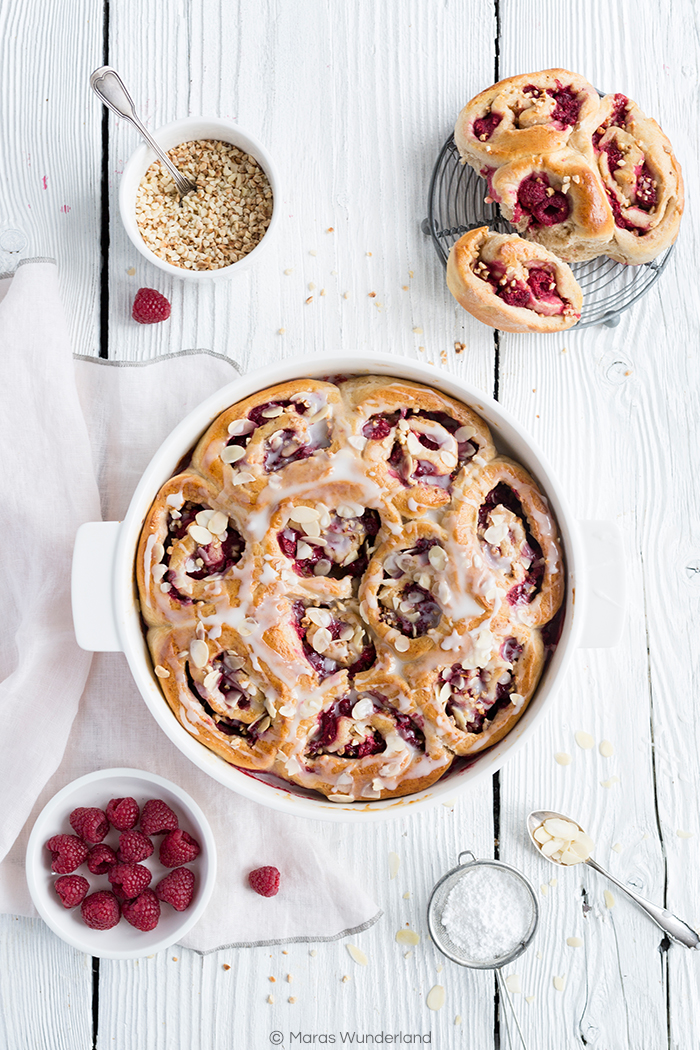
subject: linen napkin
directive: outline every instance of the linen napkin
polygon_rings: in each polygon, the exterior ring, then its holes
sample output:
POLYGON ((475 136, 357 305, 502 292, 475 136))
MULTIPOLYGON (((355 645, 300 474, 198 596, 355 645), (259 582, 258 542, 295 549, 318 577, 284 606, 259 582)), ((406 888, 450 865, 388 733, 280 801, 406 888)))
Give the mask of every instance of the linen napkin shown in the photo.
MULTIPOLYGON (((47 800, 65 784, 93 769, 120 766, 148 769, 178 783, 198 801, 210 821, 218 847, 218 882, 206 913, 181 944, 204 953, 222 947, 333 939, 367 928, 382 914, 350 873, 349 858, 336 859, 318 842, 316 822, 282 815, 232 793, 191 764, 159 729, 138 693, 122 654, 86 654, 78 648, 73 637, 68 588, 73 539, 78 523, 99 519, 98 486, 104 519, 122 518, 136 483, 155 450, 177 422, 200 401, 237 375, 231 359, 205 351, 188 351, 144 364, 110 363, 91 358, 71 359, 58 295, 55 265, 42 261, 20 267, 9 286, 0 279, 0 369, 13 377, 17 416, 24 425, 14 430, 0 414, 0 441, 5 449, 22 446, 22 435, 45 419, 44 433, 51 441, 50 503, 63 507, 60 568, 57 562, 55 515, 46 516, 46 489, 33 470, 16 471, 12 508, 18 508, 45 534, 30 532, 27 545, 19 522, 14 530, 11 553, 4 555, 3 570, 17 607, 4 633, 2 700, 15 713, 15 733, 0 736, 0 769, 12 762, 13 777, 0 780, 0 812, 4 812, 0 877, 0 911, 34 915, 23 872, 25 844, 34 819, 47 800), (260 898, 247 885, 248 871, 270 863, 282 871, 282 888, 275 898, 260 898), (22 690, 13 681, 13 650, 26 662, 22 690), (33 591, 42 599, 42 648, 34 638, 36 615, 33 591), (52 712, 51 724, 40 727, 43 749, 37 755, 37 721, 42 722, 45 706, 52 712), (40 584, 48 573, 63 585, 46 593, 40 584), (26 560, 32 561, 34 588, 26 586, 26 560), (29 506, 37 486, 35 515, 29 506), (25 636, 36 642, 27 654, 25 636), (56 404, 62 405, 62 419, 55 418, 56 404), (25 346, 35 347, 34 356, 25 356, 25 346)), ((34 446, 30 464, 41 464, 40 448, 34 446)), ((1 507, 0 520, 7 527, 8 508, 1 507)))

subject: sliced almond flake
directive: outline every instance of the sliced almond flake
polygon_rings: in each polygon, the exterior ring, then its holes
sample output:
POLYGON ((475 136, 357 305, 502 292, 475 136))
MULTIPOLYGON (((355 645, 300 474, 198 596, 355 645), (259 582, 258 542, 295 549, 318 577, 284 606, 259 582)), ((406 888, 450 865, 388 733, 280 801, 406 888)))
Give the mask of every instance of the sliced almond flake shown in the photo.
POLYGON ((420 935, 409 928, 403 928, 398 930, 395 936, 396 942, 403 945, 409 945, 416 946, 420 941, 420 935))
POLYGON ((210 509, 206 509, 198 512, 195 516, 195 523, 206 528, 214 514, 214 511, 210 509))
POLYGON ((676 832, 677 837, 684 839, 688 839, 694 837, 694 833, 692 832, 680 829, 677 829, 676 832))
POLYGON ((165 668, 161 665, 156 665, 154 669, 156 676, 162 679, 170 678, 170 671, 165 668))
POLYGON ((316 538, 320 536, 321 527, 319 521, 310 521, 302 524, 303 530, 307 537, 316 538))
POLYGON ((553 985, 556 990, 560 992, 564 990, 565 984, 565 978, 566 974, 561 976, 553 976, 553 985))
POLYGON ((228 427, 228 434, 231 436, 239 436, 251 433, 256 429, 255 424, 251 419, 239 419, 231 422, 228 427))
POLYGON ((344 794, 334 793, 327 796, 329 800, 336 803, 340 803, 353 802, 354 800, 353 796, 344 794))
POLYGON ((314 576, 327 576, 331 569, 331 562, 327 559, 320 559, 314 567, 314 576))
POLYGON ((300 523, 315 521, 319 519, 319 511, 312 507, 302 505, 291 509, 289 513, 289 520, 300 523))
POLYGON ((549 881, 549 885, 552 887, 556 887, 557 885, 557 881, 558 881, 556 877, 552 877, 549 881))
POLYGON ((546 884, 541 884, 540 887, 541 892, 544 896, 548 895, 549 889, 548 885, 546 884))
POLYGON ((360 435, 351 435, 348 439, 348 443, 356 449, 362 451, 367 443, 367 439, 360 435))
POLYGON ((462 443, 468 440, 476 434, 473 427, 465 425, 461 427, 454 433, 454 437, 458 443, 462 443))
POLYGON ((255 481, 255 476, 248 472, 240 471, 231 475, 231 483, 236 486, 249 483, 255 481))
POLYGON ((622 847, 621 843, 617 842, 618 843, 613 844, 611 848, 614 852, 619 853, 622 851, 622 847))
POLYGON ((604 892, 604 899, 605 905, 607 909, 611 909, 615 904, 615 899, 613 895, 607 888, 604 892))
POLYGON ((306 609, 305 614, 309 621, 320 627, 327 627, 331 624, 332 616, 329 609, 321 608, 312 606, 306 609))
POLYGON ((410 644, 409 639, 402 635, 399 635, 393 642, 395 649, 400 652, 405 652, 409 650, 410 644))
POLYGON ((570 947, 578 948, 583 946, 583 940, 578 937, 568 937, 566 940, 566 944, 570 947))
POLYGON ((219 682, 220 674, 219 670, 214 669, 206 675, 203 681, 203 685, 207 690, 211 690, 215 688, 219 682))
POLYGON ((429 549, 428 557, 431 565, 439 571, 444 571, 447 561, 446 554, 443 548, 437 545, 435 545, 429 549))
POLYGON ((293 704, 287 704, 280 707, 279 712, 283 717, 293 717, 295 713, 295 708, 293 704))
POLYGON ((227 530, 229 523, 229 518, 223 511, 215 511, 211 517, 208 525, 209 531, 218 536, 222 535, 227 530))
POLYGON ((365 966, 368 962, 368 959, 365 953, 359 948, 353 944, 347 942, 346 948, 352 959, 359 965, 365 966))
POLYGON ((612 756, 614 752, 614 748, 611 742, 607 740, 602 740, 599 745, 599 752, 601 756, 606 758, 612 756))
POLYGON ((317 653, 321 654, 327 650, 332 641, 332 636, 330 631, 326 627, 321 627, 316 631, 315 631, 311 640, 312 646, 317 653))
POLYGON ((196 524, 191 524, 188 529, 188 533, 196 543, 202 546, 207 546, 212 543, 214 537, 210 531, 206 528, 196 524))
POLYGON ((535 995, 525 996, 525 1001, 529 1004, 531 1004, 535 999, 535 995))
POLYGON ((403 953, 403 958, 408 959, 412 957, 413 953, 411 950, 409 950, 403 953))
POLYGON ((616 784, 620 782, 620 778, 616 774, 605 780, 600 782, 601 786, 608 789, 616 784))
POLYGON ((160 582, 168 570, 168 568, 164 563, 160 563, 153 566, 152 571, 152 575, 153 579, 156 583, 160 582))
POLYGON ((410 891, 406 891, 403 895, 403 899, 410 899, 411 897, 411 893, 410 891))
POLYGON ((261 413, 261 417, 268 419, 272 419, 282 414, 284 410, 283 406, 279 405, 274 405, 264 409, 261 413))
POLYGON ((192 640, 189 650, 190 657, 195 667, 200 669, 206 666, 209 658, 209 649, 207 644, 201 639, 197 638, 192 640))
POLYGON ((520 975, 516 973, 506 976, 506 986, 511 993, 515 994, 519 994, 522 992, 520 975))
POLYGON ((227 445, 222 450, 220 454, 220 459, 225 463, 232 464, 242 459, 246 454, 246 450, 243 446, 235 445, 227 445))
POLYGON ((296 558, 299 560, 305 560, 313 556, 313 548, 308 544, 303 541, 298 541, 296 548, 296 558))
POLYGON ((389 852, 389 877, 391 881, 396 877, 400 868, 400 856, 395 852, 389 852))
POLYGON ((454 1020, 454 1024, 455 1026, 461 1024, 462 1020, 462 1019, 461 1015, 456 1015, 454 1020))
POLYGON ((430 989, 426 998, 426 1004, 429 1009, 433 1011, 437 1011, 441 1009, 445 1002, 445 991, 444 986, 436 985, 430 989))
POLYGON ((572 762, 571 755, 565 752, 556 752, 554 756, 556 762, 564 767, 572 762))
POLYGON ((577 744, 581 749, 588 750, 594 747, 595 742, 593 736, 587 732, 582 730, 577 730, 575 733, 575 740, 577 744))

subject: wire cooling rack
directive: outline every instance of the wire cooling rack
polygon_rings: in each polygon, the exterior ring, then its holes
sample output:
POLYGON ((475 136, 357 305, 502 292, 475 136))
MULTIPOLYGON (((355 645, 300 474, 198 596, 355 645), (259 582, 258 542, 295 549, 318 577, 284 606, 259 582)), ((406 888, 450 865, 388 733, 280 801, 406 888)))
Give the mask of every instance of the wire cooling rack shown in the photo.
MULTIPOLYGON (((486 181, 477 175, 470 166, 462 163, 452 134, 443 146, 433 170, 428 197, 428 216, 422 223, 423 232, 430 236, 442 264, 446 266, 450 248, 464 232, 485 225, 499 233, 513 233, 513 228, 501 215, 497 205, 484 203, 488 190, 486 181)), ((621 313, 630 307, 653 286, 665 268, 673 250, 673 245, 651 262, 634 266, 623 265, 603 255, 587 262, 572 264, 571 268, 583 292, 582 316, 576 327, 582 328, 603 324, 612 328, 619 323, 621 313)))

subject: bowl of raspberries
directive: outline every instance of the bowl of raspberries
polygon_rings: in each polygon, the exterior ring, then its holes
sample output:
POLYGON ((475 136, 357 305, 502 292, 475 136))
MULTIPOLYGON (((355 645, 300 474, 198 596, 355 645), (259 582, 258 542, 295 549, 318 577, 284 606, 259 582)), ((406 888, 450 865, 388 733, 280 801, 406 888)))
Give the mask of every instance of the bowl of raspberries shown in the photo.
POLYGON ((74 781, 56 794, 39 815, 29 838, 26 857, 26 874, 31 896, 40 915, 59 937, 74 947, 98 958, 124 959, 150 955, 178 941, 200 918, 212 893, 216 875, 216 849, 211 829, 200 807, 178 785, 145 771, 124 768, 95 771, 74 781))

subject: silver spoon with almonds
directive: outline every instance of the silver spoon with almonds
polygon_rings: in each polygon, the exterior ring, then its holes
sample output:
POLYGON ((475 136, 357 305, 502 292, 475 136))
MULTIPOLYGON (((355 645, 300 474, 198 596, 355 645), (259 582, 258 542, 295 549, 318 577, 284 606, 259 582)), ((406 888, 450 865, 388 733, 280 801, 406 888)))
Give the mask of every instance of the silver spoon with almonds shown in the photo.
POLYGON ((554 811, 532 811, 527 818, 527 829, 533 844, 546 859, 559 866, 571 866, 583 862, 607 878, 624 892, 674 941, 688 948, 699 948, 700 936, 689 926, 665 908, 657 906, 638 894, 599 865, 591 855, 594 848, 594 841, 574 820, 554 811))

